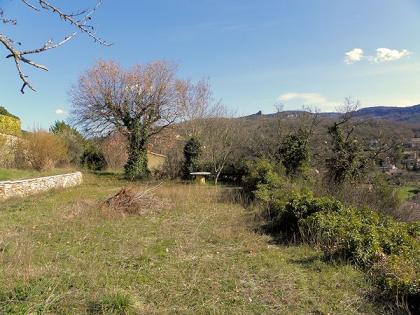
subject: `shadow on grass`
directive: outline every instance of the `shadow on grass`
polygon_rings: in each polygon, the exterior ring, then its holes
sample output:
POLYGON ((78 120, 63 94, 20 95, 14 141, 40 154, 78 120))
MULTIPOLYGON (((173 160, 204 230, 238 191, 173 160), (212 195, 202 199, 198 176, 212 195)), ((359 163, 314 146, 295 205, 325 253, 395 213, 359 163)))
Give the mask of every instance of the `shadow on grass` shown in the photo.
POLYGON ((283 229, 279 228, 276 222, 270 221, 270 219, 261 215, 257 220, 259 220, 261 224, 257 224, 255 231, 259 234, 269 235, 271 237, 270 244, 274 245, 293 246, 297 246, 307 243, 301 238, 300 233, 285 231, 283 229))
POLYGON ((124 174, 119 172, 105 171, 90 171, 89 173, 93 174, 99 177, 107 178, 112 179, 123 180, 125 179, 124 174))
POLYGON ((408 189, 408 193, 415 195, 419 194, 420 192, 420 188, 414 188, 409 190, 408 189))

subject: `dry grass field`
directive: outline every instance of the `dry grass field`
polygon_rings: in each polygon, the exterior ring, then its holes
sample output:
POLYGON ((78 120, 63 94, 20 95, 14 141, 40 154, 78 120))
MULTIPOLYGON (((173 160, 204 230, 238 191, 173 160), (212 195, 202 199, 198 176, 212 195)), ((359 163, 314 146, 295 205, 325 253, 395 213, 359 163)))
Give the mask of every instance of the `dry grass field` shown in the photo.
MULTIPOLYGON (((323 261, 321 253, 306 246, 287 246, 274 244, 268 236, 256 232, 253 212, 232 201, 233 194, 224 188, 206 187, 166 183, 155 192, 159 197, 169 201, 170 207, 161 211, 152 211, 141 215, 127 214, 106 208, 100 204, 128 183, 111 176, 86 175, 84 185, 67 190, 51 192, 39 196, 0 203, 0 313, 9 314, 191 314, 374 314, 387 312, 386 307, 371 300, 374 290, 360 271, 348 265, 333 264, 323 261)), ((147 184, 138 184, 144 189, 147 184)))

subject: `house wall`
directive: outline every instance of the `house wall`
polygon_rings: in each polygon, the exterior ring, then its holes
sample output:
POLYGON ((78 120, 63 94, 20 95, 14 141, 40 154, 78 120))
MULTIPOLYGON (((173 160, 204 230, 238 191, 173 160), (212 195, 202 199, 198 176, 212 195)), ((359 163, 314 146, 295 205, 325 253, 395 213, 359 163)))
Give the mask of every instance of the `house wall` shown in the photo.
POLYGON ((15 197, 22 197, 32 195, 54 189, 66 188, 76 186, 81 184, 83 180, 82 173, 78 172, 75 173, 67 174, 37 178, 24 180, 14 181, 0 181, 0 201, 15 197))
POLYGON ((161 170, 163 167, 167 158, 166 156, 150 152, 147 153, 148 161, 148 166, 149 170, 153 171, 154 170, 161 170))

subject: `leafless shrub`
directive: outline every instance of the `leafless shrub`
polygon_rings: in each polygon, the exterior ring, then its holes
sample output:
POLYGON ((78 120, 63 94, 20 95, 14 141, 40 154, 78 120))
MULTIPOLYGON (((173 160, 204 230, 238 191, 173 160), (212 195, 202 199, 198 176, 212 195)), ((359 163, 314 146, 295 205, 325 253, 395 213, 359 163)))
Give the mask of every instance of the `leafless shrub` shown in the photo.
POLYGON ((101 150, 104 156, 107 163, 108 168, 114 170, 118 169, 122 169, 128 159, 128 153, 127 148, 128 145, 126 137, 120 133, 115 132, 106 138, 101 142, 101 150))
POLYGON ((0 167, 8 167, 12 166, 13 162, 14 153, 13 146, 9 144, 6 137, 1 135, 0 136, 0 167))
POLYGON ((183 155, 181 143, 178 144, 178 145, 173 148, 172 149, 167 155, 167 160, 166 158, 165 163, 163 166, 162 172, 165 178, 172 179, 176 179, 180 177, 181 175, 182 164, 184 159, 184 155, 183 155))
POLYGON ((39 130, 26 134, 23 139, 16 144, 16 166, 22 168, 33 168, 40 171, 51 169, 61 162, 68 160, 67 153, 67 149, 66 145, 61 138, 45 131, 39 130))
POLYGON ((395 217, 400 220, 403 221, 409 222, 420 221, 420 194, 418 194, 413 197, 407 201, 403 203, 401 207, 395 212, 395 217))
POLYGON ((186 140, 192 137, 200 138, 205 131, 203 127, 206 122, 206 119, 211 118, 219 117, 223 116, 225 110, 220 101, 216 101, 213 96, 210 84, 208 80, 202 79, 195 84, 190 81, 177 81, 177 87, 179 114, 179 119, 182 124, 182 128, 179 131, 186 140))
POLYGON ((356 182, 344 183, 342 186, 332 185, 326 179, 322 180, 315 183, 313 188, 316 194, 320 196, 327 195, 331 195, 346 204, 346 205, 360 207, 368 207, 378 212, 396 217, 397 212, 401 205, 400 201, 395 190, 385 182, 376 180, 369 183, 360 183, 356 182))
POLYGON ((242 188, 240 187, 225 187, 220 189, 219 195, 216 201, 222 203, 235 204, 248 205, 249 203, 249 198, 244 193, 242 188))

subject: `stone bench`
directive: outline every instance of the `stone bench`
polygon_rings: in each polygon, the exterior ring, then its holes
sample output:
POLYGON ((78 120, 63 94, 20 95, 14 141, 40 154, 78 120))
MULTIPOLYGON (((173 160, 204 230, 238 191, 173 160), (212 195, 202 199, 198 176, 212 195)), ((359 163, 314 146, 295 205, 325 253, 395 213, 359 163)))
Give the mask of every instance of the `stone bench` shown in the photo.
POLYGON ((190 175, 195 176, 195 180, 197 184, 203 185, 206 184, 206 177, 212 174, 209 172, 191 172, 190 175))

